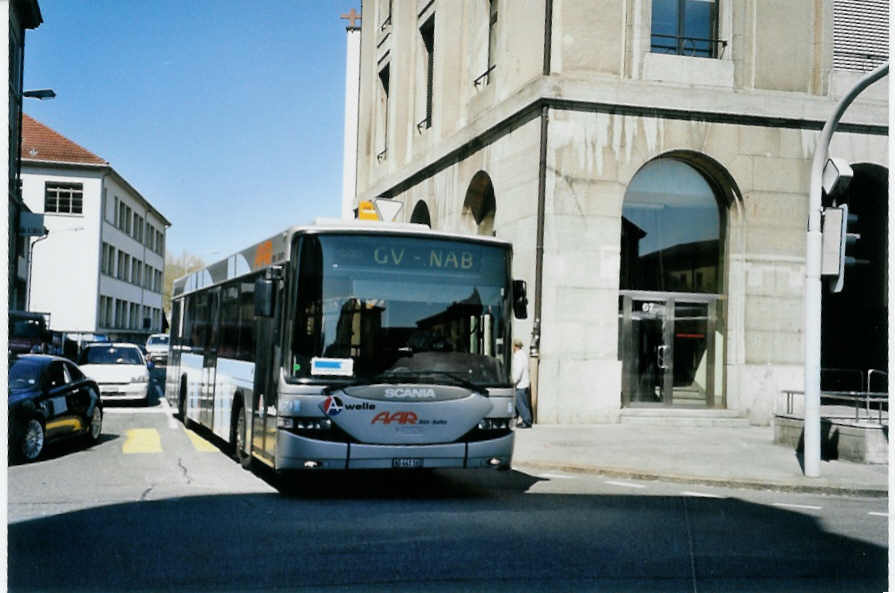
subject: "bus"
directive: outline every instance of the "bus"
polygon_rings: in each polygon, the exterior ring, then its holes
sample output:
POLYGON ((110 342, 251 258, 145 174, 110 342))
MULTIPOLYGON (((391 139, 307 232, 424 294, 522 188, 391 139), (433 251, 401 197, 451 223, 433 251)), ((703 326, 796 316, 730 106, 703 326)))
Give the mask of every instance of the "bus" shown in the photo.
POLYGON ((357 221, 318 221, 314 225, 294 227, 173 282, 166 398, 187 427, 196 424, 218 436, 246 469, 258 463, 279 472, 310 470, 452 468, 510 468, 514 441, 514 386, 511 379, 511 329, 513 317, 526 318, 526 282, 511 278, 512 245, 496 238, 434 232, 424 225, 357 221))

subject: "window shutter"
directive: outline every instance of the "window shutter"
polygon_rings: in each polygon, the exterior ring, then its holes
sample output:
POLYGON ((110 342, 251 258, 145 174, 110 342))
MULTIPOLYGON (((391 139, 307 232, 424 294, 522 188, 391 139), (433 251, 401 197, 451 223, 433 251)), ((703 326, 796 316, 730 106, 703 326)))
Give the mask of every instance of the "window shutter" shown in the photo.
POLYGON ((833 58, 834 68, 849 70, 870 71, 888 60, 889 50, 888 26, 889 22, 889 0, 835 0, 833 7, 834 11, 833 34, 834 39, 833 58))

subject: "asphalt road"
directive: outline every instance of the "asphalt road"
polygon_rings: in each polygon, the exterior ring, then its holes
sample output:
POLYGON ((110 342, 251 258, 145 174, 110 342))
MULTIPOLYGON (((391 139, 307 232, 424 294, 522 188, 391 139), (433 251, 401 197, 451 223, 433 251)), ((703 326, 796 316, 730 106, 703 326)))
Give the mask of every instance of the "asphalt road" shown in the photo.
POLYGON ((88 450, 76 442, 53 447, 43 461, 9 468, 8 578, 10 591, 658 591, 882 591, 886 589, 887 525, 885 500, 723 489, 667 483, 614 480, 592 475, 525 471, 446 471, 420 475, 383 473, 317 474, 300 481, 279 479, 265 472, 246 472, 203 435, 187 432, 164 404, 154 400, 149 407, 108 407, 102 441, 88 450))

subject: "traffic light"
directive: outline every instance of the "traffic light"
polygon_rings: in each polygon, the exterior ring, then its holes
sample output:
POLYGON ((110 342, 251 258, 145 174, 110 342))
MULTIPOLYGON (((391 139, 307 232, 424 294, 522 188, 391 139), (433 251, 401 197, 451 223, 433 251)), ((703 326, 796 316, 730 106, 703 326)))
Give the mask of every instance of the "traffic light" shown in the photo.
POLYGON ((829 287, 832 293, 840 293, 844 286, 845 268, 857 265, 866 264, 870 261, 854 257, 855 244, 861 237, 860 233, 854 232, 859 222, 858 215, 849 213, 848 204, 843 204, 838 206, 824 208, 822 236, 822 267, 821 274, 829 277, 829 287))

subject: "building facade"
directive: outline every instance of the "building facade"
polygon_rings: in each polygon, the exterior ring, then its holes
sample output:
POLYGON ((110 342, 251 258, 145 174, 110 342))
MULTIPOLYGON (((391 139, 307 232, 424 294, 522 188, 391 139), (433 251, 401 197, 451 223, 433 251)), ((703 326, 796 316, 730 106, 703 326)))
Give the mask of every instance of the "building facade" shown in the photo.
POLYGON ((103 334, 113 339, 143 343, 150 333, 160 332, 163 326, 162 299, 166 230, 170 222, 104 160, 26 115, 23 119, 22 164, 22 190, 25 203, 35 212, 43 213, 47 236, 31 243, 32 265, 28 301, 29 310, 51 313, 50 329, 68 332, 103 334))
MULTIPOLYGON (((372 1, 363 3, 359 100, 356 201, 381 197, 402 201, 402 219, 444 230, 496 235, 514 242, 514 275, 529 282, 530 317, 513 328, 531 347, 539 422, 613 422, 638 409, 691 407, 734 410, 758 424, 768 423, 781 390, 803 388, 803 289, 810 166, 816 137, 838 101, 867 70, 888 59, 888 4, 885 0, 777 2, 714 0, 461 0, 372 1)), ((824 368, 885 369, 886 354, 885 222, 865 231, 861 243, 872 264, 851 274, 843 294, 824 296, 824 368)), ((887 81, 869 88, 850 108, 833 139, 830 153, 851 162, 856 173, 846 200, 868 225, 887 220, 887 81)))
POLYGON ((8 16, 8 134, 6 142, 8 189, 7 245, 8 265, 8 296, 7 305, 10 310, 23 309, 27 276, 27 237, 19 234, 19 223, 22 211, 28 211, 22 199, 19 184, 19 149, 21 138, 21 129, 25 36, 25 30, 37 28, 43 20, 37 0, 1 0, 0 5, 8 16))

